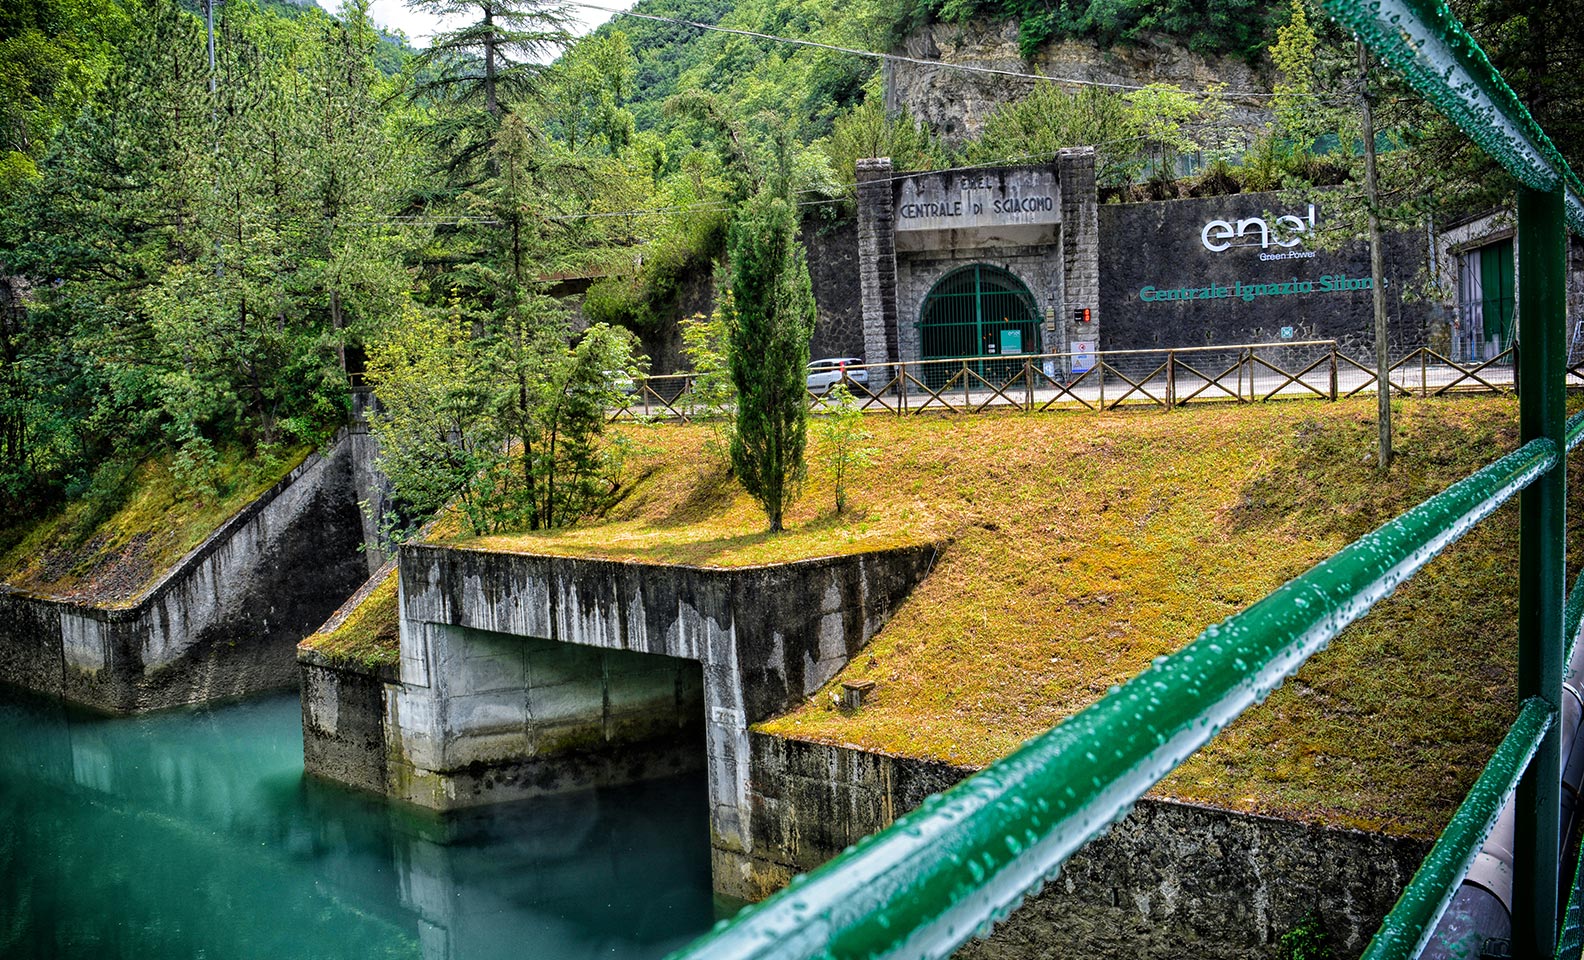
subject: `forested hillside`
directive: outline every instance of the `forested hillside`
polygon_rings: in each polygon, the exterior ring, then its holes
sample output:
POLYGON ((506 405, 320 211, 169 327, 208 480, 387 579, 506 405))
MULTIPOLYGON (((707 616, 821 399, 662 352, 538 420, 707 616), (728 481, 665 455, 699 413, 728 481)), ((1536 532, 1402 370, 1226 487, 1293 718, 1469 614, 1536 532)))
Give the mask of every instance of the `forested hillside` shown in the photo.
MULTIPOLYGON (((0 513, 10 520, 37 517, 86 496, 113 513, 138 465, 159 457, 190 498, 212 500, 237 449, 266 455, 320 440, 345 419, 351 382, 367 375, 387 405, 378 423, 409 521, 460 494, 479 530, 562 524, 599 508, 621 487, 622 446, 600 439, 600 405, 646 367, 632 335, 676 324, 684 288, 717 269, 735 210, 774 179, 807 222, 849 211, 854 160, 885 154, 902 170, 1040 160, 1067 146, 1099 143, 1101 184, 1115 200, 1356 181, 1356 62, 1349 41, 1302 2, 1094 0, 1033 9, 1021 0, 643 0, 627 15, 574 42, 567 10, 522 0, 457 5, 472 21, 417 53, 378 30, 358 0, 331 17, 313 5, 235 0, 219 7, 211 75, 203 20, 177 0, 19 0, 0 9, 0 513), (916 24, 967 18, 1015 18, 1026 44, 1061 36, 1128 45, 1164 35, 1185 46, 1271 59, 1278 76, 1270 126, 1251 143, 1226 139, 1216 91, 1037 84, 990 115, 979 137, 949 142, 907 113, 884 111, 879 60, 829 48, 887 52, 916 24), (553 297, 566 277, 600 278, 580 305, 553 297), (1176 157, 1198 157, 1202 173, 1181 177, 1176 157), (767 35, 708 31, 678 19, 767 35)), ((1420 105, 1388 87, 1381 111, 1388 218, 1411 224, 1428 210, 1501 201, 1507 185, 1420 105)), ((1545 68, 1579 48, 1579 17, 1525 33, 1526 18, 1471 0, 1467 15, 1533 94, 1541 122, 1574 133, 1584 99, 1545 68)), ((697 328, 695 363, 723 350, 719 324, 697 328)))

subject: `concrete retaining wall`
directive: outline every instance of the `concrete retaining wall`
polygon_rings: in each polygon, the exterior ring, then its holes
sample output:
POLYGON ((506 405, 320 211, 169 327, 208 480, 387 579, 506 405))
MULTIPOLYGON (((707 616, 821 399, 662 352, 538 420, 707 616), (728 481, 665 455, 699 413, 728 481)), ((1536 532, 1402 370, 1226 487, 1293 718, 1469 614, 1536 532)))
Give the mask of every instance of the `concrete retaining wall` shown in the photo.
POLYGON ((359 550, 364 534, 355 464, 369 459, 357 450, 369 440, 362 433, 347 433, 323 454, 312 455, 286 478, 226 522, 128 608, 111 608, 30 595, 0 587, 0 680, 109 712, 132 712, 292 686, 297 680, 295 644, 320 624, 368 576, 368 562, 359 550))
MULTIPOLYGON (((1059 957, 1182 958, 1209 960, 1279 957, 1279 939, 1307 916, 1315 916, 1342 957, 1357 957, 1429 848, 1429 842, 1320 827, 1147 797, 1113 829, 1070 860, 1058 878, 996 929, 991 938, 966 945, 957 956, 977 960, 1022 960, 1059 957)), ((715 853, 716 889, 740 897, 759 899, 919 805, 928 795, 948 788, 974 771, 939 763, 878 755, 854 749, 754 734, 750 735, 749 854, 715 853)))
POLYGON ((608 717, 616 680, 631 686, 634 716, 653 717, 666 676, 675 677, 679 723, 687 713, 702 717, 710 786, 712 837, 722 850, 746 848, 747 725, 780 713, 814 692, 876 633, 934 561, 934 547, 920 547, 766 567, 722 570, 408 546, 400 554, 402 608, 400 682, 386 689, 391 792, 413 802, 443 809, 522 796, 536 785, 518 771, 543 755, 546 729, 585 730, 597 703, 608 717), (683 661, 700 676, 702 706, 696 710, 683 661))
POLYGON ((385 793, 387 770, 384 730, 384 683, 395 680, 395 668, 368 668, 338 664, 311 650, 299 650, 305 769, 320 776, 371 792, 385 793))

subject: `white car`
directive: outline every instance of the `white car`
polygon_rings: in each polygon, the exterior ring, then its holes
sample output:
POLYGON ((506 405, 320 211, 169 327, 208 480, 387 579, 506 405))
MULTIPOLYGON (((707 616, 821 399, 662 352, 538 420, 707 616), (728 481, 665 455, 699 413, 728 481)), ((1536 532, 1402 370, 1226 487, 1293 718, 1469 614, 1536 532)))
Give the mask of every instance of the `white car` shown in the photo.
POLYGON ((808 391, 822 396, 828 392, 831 386, 842 381, 844 372, 850 382, 867 386, 868 371, 862 368, 863 359, 850 358, 831 358, 815 360, 808 364, 806 383, 808 391))

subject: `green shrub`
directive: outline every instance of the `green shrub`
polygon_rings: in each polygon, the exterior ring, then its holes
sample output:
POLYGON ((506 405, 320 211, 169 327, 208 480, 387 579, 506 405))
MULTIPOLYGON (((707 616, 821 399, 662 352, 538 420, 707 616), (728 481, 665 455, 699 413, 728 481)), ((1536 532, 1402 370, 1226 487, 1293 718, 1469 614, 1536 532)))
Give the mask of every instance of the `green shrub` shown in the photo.
POLYGON ((1280 960, 1334 960, 1335 955, 1330 938, 1316 915, 1311 913, 1305 915, 1294 927, 1281 937, 1278 944, 1280 960))

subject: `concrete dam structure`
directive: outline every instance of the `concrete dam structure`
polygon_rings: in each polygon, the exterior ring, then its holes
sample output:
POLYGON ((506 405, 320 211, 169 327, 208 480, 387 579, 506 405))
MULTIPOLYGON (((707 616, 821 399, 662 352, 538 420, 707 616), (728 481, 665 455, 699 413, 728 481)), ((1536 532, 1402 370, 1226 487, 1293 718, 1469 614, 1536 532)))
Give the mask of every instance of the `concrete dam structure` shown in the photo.
POLYGON ((336 665, 310 650, 302 653, 305 749, 309 771, 440 810, 659 776, 690 766, 707 766, 716 872, 747 869, 749 727, 808 698, 870 640, 931 566, 936 549, 924 546, 766 567, 713 569, 498 553, 409 545, 400 550, 400 664, 394 674, 336 665))
POLYGON ((129 605, 107 605, 26 593, 0 585, 0 681, 106 712, 129 713, 289 687, 296 683, 295 646, 355 590, 382 561, 378 551, 364 549, 372 540, 372 521, 363 516, 358 503, 381 497, 384 484, 374 468, 374 442, 360 416, 322 452, 313 454, 267 492, 235 514, 129 605))
MULTIPOLYGON (((968 768, 774 736, 750 728, 806 700, 863 648, 934 565, 935 548, 921 547, 755 568, 709 569, 408 545, 400 551, 400 661, 395 667, 358 667, 301 649, 305 764, 316 775, 441 811, 653 778, 703 766, 707 770, 712 882, 717 892, 749 901, 763 898, 972 773, 968 768)), ((1310 916, 1320 917, 1345 955, 1357 954, 1426 851, 1424 841, 1330 828, 1151 798, 1072 862, 1061 878, 962 956, 982 960, 1009 960, 1097 951, 1148 957, 1277 957, 1282 935, 1310 916)))

